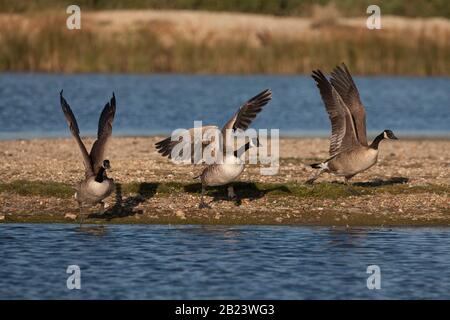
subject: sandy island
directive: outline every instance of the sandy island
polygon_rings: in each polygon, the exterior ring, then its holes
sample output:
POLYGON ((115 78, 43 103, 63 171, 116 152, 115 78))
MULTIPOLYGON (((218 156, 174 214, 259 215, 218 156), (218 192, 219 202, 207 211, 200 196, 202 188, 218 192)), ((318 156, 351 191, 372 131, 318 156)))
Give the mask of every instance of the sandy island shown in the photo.
MULTIPOLYGON (((202 166, 176 165, 156 153, 154 143, 162 137, 114 137, 109 147, 109 156, 113 169, 110 174, 119 185, 118 193, 107 199, 109 207, 104 215, 98 215, 98 208, 92 208, 88 222, 100 223, 265 224, 281 224, 345 226, 450 225, 450 139, 410 139, 382 142, 378 164, 353 179, 353 192, 344 186, 341 179, 327 174, 323 175, 314 186, 305 186, 304 182, 312 172, 308 164, 327 157, 328 140, 320 138, 285 138, 280 141, 281 166, 277 176, 263 176, 259 174, 259 165, 248 166, 234 189, 241 200, 237 203, 226 200, 226 188, 210 188, 207 198, 213 209, 201 210, 197 208, 200 197, 200 184, 192 178, 201 171, 202 166)), ((0 140, 0 222, 76 222, 78 210, 71 187, 83 177, 83 166, 78 148, 72 139, 0 140)), ((89 147, 93 139, 85 139, 89 147)))

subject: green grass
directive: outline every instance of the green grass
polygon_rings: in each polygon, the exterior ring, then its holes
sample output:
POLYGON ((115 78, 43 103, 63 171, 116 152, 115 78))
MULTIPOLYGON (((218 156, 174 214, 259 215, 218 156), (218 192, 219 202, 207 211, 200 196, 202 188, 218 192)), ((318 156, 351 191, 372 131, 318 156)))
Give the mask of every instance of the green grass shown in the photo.
MULTIPOLYGON (((432 185, 410 186, 401 179, 390 180, 358 183, 349 188, 341 183, 318 183, 310 186, 299 183, 256 183, 240 182, 234 183, 235 191, 239 198, 252 200, 264 198, 277 203, 280 209, 273 208, 269 211, 245 214, 241 214, 232 208, 221 210, 219 219, 215 214, 205 214, 197 212, 196 205, 186 212, 186 219, 180 219, 171 208, 163 209, 157 212, 132 210, 146 199, 176 198, 186 193, 199 196, 201 191, 201 185, 197 183, 169 182, 153 182, 118 184, 118 195, 127 199, 118 209, 114 209, 108 214, 91 213, 87 223, 102 224, 108 223, 190 224, 234 225, 238 224, 273 225, 282 224, 289 225, 366 226, 449 226, 450 209, 445 209, 440 216, 429 218, 427 215, 423 216, 420 207, 403 215, 390 215, 378 214, 368 215, 363 212, 347 212, 346 209, 340 210, 339 206, 321 211, 319 216, 313 212, 296 212, 286 211, 296 199, 344 199, 348 197, 378 195, 386 193, 395 195, 410 194, 429 194, 450 195, 450 185, 432 185), (417 219, 411 219, 411 214, 415 215, 417 219)), ((68 202, 63 210, 44 210, 40 207, 19 210, 13 214, 6 213, 0 223, 78 223, 78 221, 65 216, 64 213, 78 213, 78 208, 68 198, 74 194, 72 187, 65 183, 21 180, 8 183, 0 183, 0 199, 6 199, 14 194, 31 197, 36 196, 51 198, 66 198, 68 202)), ((207 194, 219 200, 227 198, 226 187, 207 188, 207 194)))
POLYGON ((55 182, 33 181, 18 180, 10 183, 0 183, 0 193, 5 192, 14 193, 25 196, 39 196, 50 197, 67 198, 73 196, 75 191, 72 187, 66 184, 55 182))
MULTIPOLYGON (((395 194, 417 194, 421 193, 450 194, 450 186, 444 185, 431 185, 411 186, 407 184, 398 183, 381 185, 374 183, 356 184, 350 188, 340 183, 318 183, 311 186, 298 183, 257 183, 237 182, 233 184, 236 192, 241 198, 260 198, 265 197, 280 198, 292 196, 302 198, 335 199, 353 196, 373 195, 386 193, 395 194)), ((25 196, 36 196, 66 198, 71 197, 74 193, 74 189, 70 186, 64 183, 37 181, 29 181, 19 180, 9 183, 0 183, 0 193, 4 192, 17 194, 25 196)), ((198 183, 184 183, 178 182, 156 183, 134 183, 120 184, 119 187, 123 194, 138 194, 145 197, 156 196, 170 196, 185 193, 195 194, 199 195, 201 191, 201 185, 198 183)), ((207 194, 216 197, 224 197, 226 194, 226 187, 207 188, 207 194)))
POLYGON ((122 185, 121 184, 122 192, 129 194, 139 194, 145 196, 152 196, 157 194, 161 194, 166 195, 179 193, 183 191, 184 185, 181 183, 174 182, 160 183, 140 183, 134 182, 122 185))

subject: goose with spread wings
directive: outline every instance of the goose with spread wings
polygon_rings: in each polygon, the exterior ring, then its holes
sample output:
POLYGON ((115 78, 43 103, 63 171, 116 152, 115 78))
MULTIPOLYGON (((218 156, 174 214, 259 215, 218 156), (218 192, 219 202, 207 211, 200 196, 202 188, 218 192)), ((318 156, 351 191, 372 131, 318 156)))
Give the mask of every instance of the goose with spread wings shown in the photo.
POLYGON ((80 224, 82 223, 83 217, 83 208, 88 206, 101 205, 101 212, 103 213, 105 209, 104 199, 108 197, 114 190, 114 182, 112 178, 108 178, 106 171, 110 169, 110 161, 105 158, 105 151, 112 134, 112 126, 116 109, 116 101, 114 93, 109 103, 106 104, 99 118, 97 138, 92 147, 89 154, 86 148, 80 137, 80 131, 75 117, 69 105, 63 95, 63 91, 60 92, 60 101, 61 107, 66 119, 71 133, 78 145, 82 156, 85 169, 85 178, 76 187, 75 199, 77 200, 80 210, 80 224))
POLYGON ((370 168, 377 162, 379 143, 384 139, 398 139, 391 130, 385 130, 381 133, 368 145, 366 134, 366 118, 365 109, 360 99, 358 90, 348 69, 344 63, 332 70, 330 82, 320 70, 313 71, 312 76, 316 83, 323 101, 331 123, 331 134, 329 152, 329 159, 323 162, 312 164, 311 167, 320 170, 306 182, 309 184, 313 183, 323 172, 331 173, 345 178, 345 183, 348 184, 349 180, 357 174, 370 168))
MULTIPOLYGON (((205 189, 208 186, 216 186, 227 185, 234 181, 240 176, 244 169, 244 163, 239 157, 250 148, 259 146, 259 142, 258 138, 248 139, 250 140, 236 151, 234 147, 234 143, 230 137, 230 133, 234 133, 237 130, 245 131, 263 108, 272 98, 272 94, 270 90, 266 89, 243 104, 224 126, 221 130, 222 142, 221 146, 222 150, 223 159, 217 163, 210 164, 206 166, 200 175, 196 177, 201 179, 202 188, 200 208, 210 208, 204 201, 205 189), (225 151, 231 146, 233 153, 225 151)), ((218 127, 212 125, 189 129, 191 145, 191 156, 193 156, 195 148, 205 149, 213 140, 204 139, 204 133, 210 130, 218 130, 218 127), (202 141, 195 141, 195 129, 201 130, 202 141)), ((171 136, 155 144, 157 150, 162 156, 173 157, 174 148, 184 141, 181 139, 172 142, 171 136)), ((234 192, 233 185, 228 185, 228 196, 231 200, 237 198, 234 192)), ((192 162, 197 163, 193 158, 192 162)))

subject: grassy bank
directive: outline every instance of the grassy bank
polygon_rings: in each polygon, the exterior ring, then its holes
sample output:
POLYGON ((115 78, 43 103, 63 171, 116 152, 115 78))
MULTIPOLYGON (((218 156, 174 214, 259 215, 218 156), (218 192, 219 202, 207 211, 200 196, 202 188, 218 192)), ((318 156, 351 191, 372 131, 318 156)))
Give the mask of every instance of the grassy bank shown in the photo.
MULTIPOLYGON (((370 5, 380 5, 383 14, 397 15, 413 17, 420 17, 441 16, 450 18, 450 8, 447 0, 413 0, 409 1, 397 0, 348 0, 344 1, 322 0, 247 0, 243 1, 235 0, 129 0, 78 0, 76 4, 85 9, 97 10, 114 9, 173 9, 196 10, 225 11, 282 15, 293 15, 304 16, 310 14, 317 5, 324 5, 335 4, 336 9, 348 16, 358 16, 365 14, 366 8, 370 5)), ((39 0, 35 1, 21 0, 10 1, 6 0, 0 0, 0 11, 7 12, 23 12, 47 9, 65 8, 73 2, 61 0, 39 0)))
MULTIPOLYGON (((295 183, 235 183, 234 187, 241 200, 235 202, 226 200, 226 189, 221 187, 208 190, 207 196, 212 198, 212 209, 200 210, 196 208, 201 188, 199 183, 185 183, 181 182, 133 183, 118 184, 115 201, 104 214, 99 214, 95 208, 91 210, 87 222, 92 223, 145 223, 206 224, 290 224, 313 225, 336 225, 353 226, 450 225, 450 208, 441 208, 440 217, 427 215, 424 209, 403 211, 391 206, 392 213, 388 214, 384 211, 373 213, 364 208, 342 208, 342 201, 359 202, 355 199, 378 198, 382 203, 385 194, 390 197, 401 196, 423 197, 429 195, 436 197, 447 197, 450 192, 450 186, 434 185, 410 186, 400 179, 386 183, 357 183, 351 188, 339 183, 321 183, 311 186, 295 183), (190 208, 174 208, 167 204, 184 197, 191 200, 189 204, 190 208), (263 199, 272 206, 252 204, 257 210, 242 210, 242 206, 263 199), (215 203, 225 203, 220 210, 214 209, 215 203), (154 203, 149 207, 141 206, 145 203, 154 203), (302 209, 306 202, 307 207, 302 209)), ((75 202, 72 197, 74 191, 68 184, 53 182, 31 181, 15 181, 0 184, 0 195, 13 201, 18 201, 22 203, 15 212, 2 212, 1 222, 59 222, 63 223, 76 222, 78 210, 75 202), (29 203, 23 206, 24 201, 29 203)))
MULTIPOLYGON (((252 29, 247 25, 233 27, 232 21, 228 30, 220 30, 220 26, 209 27, 205 23, 191 27, 189 21, 196 18, 195 13, 188 19, 177 22, 175 18, 165 20, 165 13, 158 14, 153 18, 146 19, 144 14, 138 12, 120 16, 114 12, 102 14, 87 14, 80 30, 67 30, 65 26, 66 14, 53 12, 44 14, 29 14, 22 16, 7 16, 0 19, 0 71, 83 72, 117 72, 150 73, 155 72, 233 74, 267 73, 276 74, 308 74, 315 68, 329 69, 344 60, 355 74, 440 75, 450 75, 450 28, 438 25, 416 24, 414 28, 388 28, 374 31, 365 28, 365 20, 349 22, 331 19, 330 23, 291 19, 283 23, 283 17, 279 20, 269 17, 249 17, 259 24, 252 29), (284 30, 275 29, 277 24, 285 25, 284 30), (133 24, 125 22, 133 20, 132 15, 138 16, 133 24)), ((231 19, 228 15, 215 17, 213 13, 203 13, 202 20, 206 14, 210 20, 231 19)))
MULTIPOLYGON (((280 169, 277 175, 271 176, 260 175, 261 165, 248 165, 234 186, 240 201, 228 201, 225 187, 209 188, 205 199, 212 209, 202 210, 198 209, 201 187, 193 178, 201 172, 202 166, 178 165, 162 157, 151 147, 163 137, 113 137, 108 148, 108 157, 112 162, 113 170, 110 174, 118 185, 117 192, 105 200, 109 205, 107 212, 101 216, 98 206, 90 209, 89 222, 100 223, 267 224, 367 226, 387 226, 394 225, 411 226, 450 225, 450 171, 446 169, 450 162, 450 139, 402 139, 397 142, 383 144, 377 165, 353 178, 352 188, 345 187, 340 178, 324 173, 312 187, 304 184, 313 172, 309 164, 328 157, 329 139, 305 138, 281 138, 280 143, 280 169)), ((71 139, 59 139, 7 140, 0 141, 0 222, 59 222, 76 223, 79 209, 73 196, 74 192, 73 186, 83 178, 84 169, 76 143, 71 139)), ((93 139, 84 139, 89 147, 93 139)))
MULTIPOLYGON (((376 195, 386 193, 393 195, 430 193, 439 194, 450 194, 450 186, 446 185, 430 185, 410 186, 404 183, 404 179, 398 178, 388 183, 378 182, 356 183, 350 188, 343 184, 339 183, 320 183, 313 186, 296 183, 252 183, 238 182, 234 183, 234 187, 238 190, 241 197, 246 198, 258 198, 264 196, 275 198, 282 198, 286 196, 301 198, 330 199, 336 199, 354 196, 376 195)), ((154 182, 156 183, 145 182, 141 183, 133 182, 119 185, 122 193, 126 195, 140 196, 144 197, 149 196, 156 196, 165 197, 176 196, 182 193, 188 193, 200 195, 201 191, 201 183, 166 182, 154 182)), ((0 183, 0 192, 14 193, 23 196, 36 196, 62 198, 66 199, 72 197, 75 191, 73 187, 65 183, 45 181, 32 181, 19 180, 8 183, 0 183)), ((208 189, 206 194, 213 197, 221 195, 221 193, 226 194, 226 187, 208 189)))

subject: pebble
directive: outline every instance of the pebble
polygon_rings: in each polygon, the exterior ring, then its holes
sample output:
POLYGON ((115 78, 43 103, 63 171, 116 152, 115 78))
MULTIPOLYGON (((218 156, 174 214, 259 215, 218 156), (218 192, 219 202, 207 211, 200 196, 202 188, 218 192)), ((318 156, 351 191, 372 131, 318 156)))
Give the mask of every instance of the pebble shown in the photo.
POLYGON ((179 210, 176 211, 176 216, 183 220, 186 219, 185 213, 183 211, 179 210))
MULTIPOLYGON (((283 219, 289 219, 288 214, 296 218, 304 211, 305 219, 309 218, 308 212, 312 212, 320 219, 328 211, 336 213, 344 224, 349 222, 353 214, 361 214, 376 218, 385 217, 392 219, 408 215, 411 220, 416 212, 421 213, 424 209, 434 217, 443 216, 442 212, 448 207, 448 199, 445 194, 409 194, 407 189, 404 195, 396 197, 387 193, 366 196, 367 201, 359 197, 320 200, 308 197, 300 198, 286 194, 281 201, 268 196, 252 201, 243 198, 242 206, 237 209, 243 212, 253 210, 256 217, 259 209, 269 214, 281 212, 283 219), (288 208, 284 207, 285 201, 288 208)), ((17 179, 32 180, 56 180, 74 184, 82 175, 82 163, 75 159, 78 152, 71 139, 61 139, 61 147, 65 152, 60 152, 45 140, 35 142, 40 146, 46 146, 40 155, 34 144, 26 142, 2 143, 7 145, 0 152, 0 158, 5 154, 20 157, 21 150, 33 155, 22 163, 11 161, 0 161, 0 180, 12 181, 17 179), (61 179, 61 173, 66 171, 62 168, 70 168, 67 174, 67 179, 61 179)), ((355 181, 385 180, 391 177, 409 177, 409 181, 404 187, 405 189, 430 184, 442 184, 448 187, 448 171, 441 168, 450 165, 448 142, 439 141, 421 144, 416 151, 409 149, 407 160, 401 160, 397 147, 386 145, 385 151, 386 159, 390 152, 394 153, 399 165, 405 164, 405 168, 394 169, 388 166, 395 160, 389 158, 366 173, 357 176, 355 181), (423 148, 440 149, 443 153, 433 157, 423 157, 423 148), (417 168, 416 164, 422 164, 424 168, 417 168)), ((114 177, 127 183, 139 180, 164 182, 166 174, 186 183, 191 183, 190 177, 200 172, 187 167, 176 167, 156 154, 145 160, 138 154, 128 167, 125 155, 130 150, 126 147, 132 141, 137 141, 143 150, 148 138, 134 140, 125 138, 115 139, 116 147, 112 148, 118 157, 118 167, 124 170, 114 172, 114 177), (145 172, 145 177, 137 176, 137 169, 141 174, 145 172), (147 170, 147 163, 152 165, 151 170, 147 170)), ((286 179, 295 183, 302 183, 312 170, 299 162, 305 151, 308 157, 324 157, 327 152, 328 141, 324 139, 301 140, 283 141, 288 147, 291 142, 296 148, 287 148, 289 155, 298 159, 288 162, 279 176, 269 177, 261 177, 261 181, 272 183, 281 183, 286 179)), ((181 199, 156 198, 143 202, 136 207, 148 212, 159 209, 166 214, 169 203, 172 217, 179 209, 182 213, 174 216, 182 222, 192 211, 199 215, 196 210, 200 193, 182 193, 181 199)), ((6 214, 12 214, 20 210, 39 210, 46 206, 65 207, 66 202, 74 205, 73 199, 44 199, 37 197, 24 198, 17 196, 18 201, 8 195, 0 199, 10 206, 10 201, 21 205, 6 214)), ((229 211, 234 213, 235 206, 225 201, 217 203, 217 208, 222 208, 221 217, 228 217, 229 211)), ((247 168, 251 172, 244 173, 242 180, 250 179, 259 168, 247 168)), ((218 215, 214 212, 200 214, 200 218, 211 219, 218 215)), ((334 180, 333 176, 324 176, 321 181, 328 182, 334 180)), ((122 199, 126 199, 130 196, 125 193, 122 199)), ((419 221, 425 218, 418 214, 419 221)), ((412 147, 418 143, 410 143, 412 147)), ((136 200, 142 200, 137 195, 136 200)), ((230 213, 230 219, 235 217, 230 213)), ((401 149, 402 153, 407 149, 401 149)))
POLYGON ((68 213, 66 213, 64 217, 64 218, 74 220, 76 220, 77 216, 76 214, 68 213))

